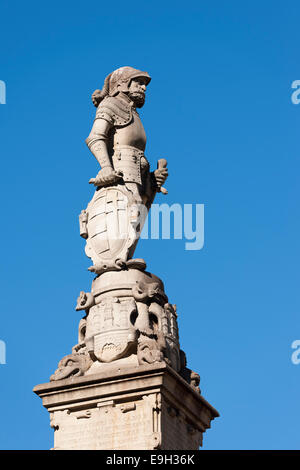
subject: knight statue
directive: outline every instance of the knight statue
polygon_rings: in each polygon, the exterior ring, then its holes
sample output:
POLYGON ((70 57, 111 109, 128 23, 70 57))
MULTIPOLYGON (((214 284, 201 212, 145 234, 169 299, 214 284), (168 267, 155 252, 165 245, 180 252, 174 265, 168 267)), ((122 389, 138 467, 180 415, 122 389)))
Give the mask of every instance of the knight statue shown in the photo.
POLYGON ((95 186, 95 192, 86 209, 80 212, 80 234, 86 241, 85 252, 94 264, 88 269, 95 274, 90 293, 81 292, 77 302, 76 311, 85 311, 85 316, 80 320, 78 343, 60 362, 57 370, 51 377, 52 382, 76 375, 87 375, 106 370, 111 367, 134 366, 164 362, 174 369, 199 392, 199 376, 186 367, 185 356, 179 345, 176 305, 170 304, 162 281, 156 276, 146 271, 146 262, 142 259, 132 259, 146 216, 157 193, 167 193, 163 185, 168 175, 166 159, 159 160, 156 171, 151 172, 149 163, 145 155, 146 135, 138 111, 145 103, 146 88, 151 80, 148 73, 126 66, 116 70, 106 77, 103 88, 93 93, 92 100, 97 109, 92 129, 86 143, 102 168, 89 182, 95 186))
POLYGON ((94 265, 89 269, 98 274, 106 270, 118 269, 126 264, 132 256, 143 225, 144 220, 157 192, 161 191, 166 192, 162 186, 168 175, 165 159, 160 160, 157 168, 154 172, 150 172, 150 165, 144 153, 146 145, 146 134, 137 110, 144 105, 146 88, 151 79, 148 73, 129 67, 123 67, 116 70, 106 77, 102 91, 96 90, 92 96, 93 103, 97 108, 95 119, 91 132, 86 141, 89 148, 100 164, 101 169, 95 178, 90 179, 97 189, 95 196, 86 211, 91 237, 87 243, 86 254, 92 258, 94 265), (100 211, 104 211, 102 215, 93 221, 93 217, 100 211), (114 217, 109 217, 110 210, 114 205, 114 217))

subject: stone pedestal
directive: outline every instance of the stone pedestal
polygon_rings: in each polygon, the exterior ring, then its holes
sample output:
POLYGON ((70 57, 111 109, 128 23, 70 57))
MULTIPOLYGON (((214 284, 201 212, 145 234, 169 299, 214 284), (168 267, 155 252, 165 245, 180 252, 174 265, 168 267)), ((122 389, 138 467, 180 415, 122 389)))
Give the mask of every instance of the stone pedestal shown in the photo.
POLYGON ((133 366, 125 368, 112 368, 97 374, 80 377, 71 377, 60 381, 37 385, 33 390, 43 400, 43 404, 49 412, 51 426, 54 430, 54 450, 74 449, 105 450, 151 450, 155 449, 170 450, 197 450, 202 444, 202 436, 218 413, 203 397, 169 366, 164 363, 156 363, 151 365, 133 366))

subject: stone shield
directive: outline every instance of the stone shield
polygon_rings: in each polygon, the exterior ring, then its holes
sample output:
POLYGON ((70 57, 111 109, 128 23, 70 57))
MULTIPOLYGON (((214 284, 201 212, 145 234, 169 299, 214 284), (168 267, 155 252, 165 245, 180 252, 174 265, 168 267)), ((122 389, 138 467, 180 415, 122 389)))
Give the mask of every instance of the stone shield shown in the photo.
POLYGON ((132 207, 129 202, 128 193, 125 188, 115 187, 102 188, 96 192, 87 209, 88 214, 87 229, 88 236, 85 250, 88 257, 93 260, 94 265, 101 264, 111 264, 118 260, 126 260, 128 251, 134 243, 136 239, 136 232, 133 225, 134 221, 132 217, 132 207))
POLYGON ((131 322, 131 315, 136 309, 136 305, 133 299, 119 299, 115 297, 108 297, 96 305, 91 308, 87 319, 86 338, 86 342, 87 348, 90 354, 95 357, 101 362, 108 362, 125 357, 132 346, 136 341, 136 332, 131 322))

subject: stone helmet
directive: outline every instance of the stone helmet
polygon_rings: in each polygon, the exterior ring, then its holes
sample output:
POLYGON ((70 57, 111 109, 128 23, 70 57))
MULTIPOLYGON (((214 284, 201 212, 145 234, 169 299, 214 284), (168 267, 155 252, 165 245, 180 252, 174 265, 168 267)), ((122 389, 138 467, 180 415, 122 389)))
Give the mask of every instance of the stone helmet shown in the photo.
POLYGON ((120 91, 127 92, 131 79, 142 77, 146 79, 146 84, 150 83, 151 78, 148 73, 133 68, 128 66, 120 68, 116 70, 110 75, 109 84, 109 95, 112 96, 116 95, 120 91))
POLYGON ((92 100, 95 106, 98 106, 104 97, 109 96, 114 96, 121 91, 127 93, 130 82, 132 79, 141 77, 145 78, 147 86, 151 80, 151 78, 147 72, 144 72, 129 66, 125 66, 116 70, 107 76, 104 82, 103 90, 96 90, 92 96, 92 100))

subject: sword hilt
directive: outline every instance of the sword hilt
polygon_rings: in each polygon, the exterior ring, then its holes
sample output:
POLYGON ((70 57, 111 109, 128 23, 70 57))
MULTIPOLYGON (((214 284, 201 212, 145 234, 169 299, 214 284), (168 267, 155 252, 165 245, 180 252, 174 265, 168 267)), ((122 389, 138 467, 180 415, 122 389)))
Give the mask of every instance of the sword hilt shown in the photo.
MULTIPOLYGON (((159 160, 158 161, 157 168, 160 169, 167 168, 167 160, 165 159, 161 159, 159 160)), ((168 192, 166 188, 162 187, 158 188, 157 192, 160 192, 166 195, 168 192)))

